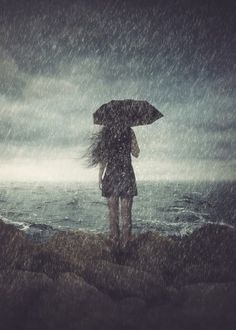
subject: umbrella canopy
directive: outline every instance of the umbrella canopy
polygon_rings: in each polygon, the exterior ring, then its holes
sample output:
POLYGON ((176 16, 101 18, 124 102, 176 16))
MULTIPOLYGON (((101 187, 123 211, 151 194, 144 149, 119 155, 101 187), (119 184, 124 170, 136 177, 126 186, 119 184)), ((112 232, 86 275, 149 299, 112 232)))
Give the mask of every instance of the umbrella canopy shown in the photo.
POLYGON ((146 125, 152 123, 163 116, 163 114, 149 103, 147 101, 143 101, 127 99, 128 100, 113 100, 103 105, 93 113, 94 124, 109 126, 119 125, 132 126, 146 125))

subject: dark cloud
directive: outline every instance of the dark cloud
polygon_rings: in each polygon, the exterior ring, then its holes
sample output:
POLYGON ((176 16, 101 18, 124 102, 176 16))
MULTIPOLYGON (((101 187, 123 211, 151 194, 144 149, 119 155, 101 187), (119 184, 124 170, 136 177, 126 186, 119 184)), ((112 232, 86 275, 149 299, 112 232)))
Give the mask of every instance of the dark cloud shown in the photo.
POLYGON ((167 159, 174 163, 180 161, 203 162, 208 161, 229 163, 235 159, 233 138, 235 102, 235 63, 234 55, 235 37, 233 30, 235 10, 224 2, 207 0, 192 2, 182 0, 174 1, 43 1, 15 1, 3 1, 0 24, 1 45, 0 52, 0 153, 5 157, 17 155, 34 155, 38 152, 47 153, 57 149, 69 150, 87 146, 89 135, 93 129, 92 114, 101 104, 113 99, 131 98, 148 100, 164 113, 163 119, 147 128, 137 128, 136 132, 141 148, 143 159, 148 160, 151 153, 155 161, 167 159))
POLYGON ((23 90, 26 85, 25 79, 24 75, 20 72, 19 73, 18 67, 16 63, 13 58, 9 55, 7 51, 0 47, 0 94, 6 95, 8 97, 12 98, 12 99, 21 97, 22 95, 23 90))
POLYGON ((194 4, 187 1, 164 2, 164 1, 151 2, 147 5, 142 2, 116 1, 112 2, 106 1, 74 1, 64 2, 51 1, 17 5, 15 9, 6 4, 7 11, 1 25, 1 29, 3 36, 2 42, 20 66, 30 72, 58 71, 58 61, 73 62, 77 56, 103 56, 105 62, 110 57, 114 65, 108 67, 111 76, 115 79, 123 72, 115 68, 114 63, 119 63, 123 65, 132 58, 142 62, 137 72, 127 71, 128 75, 147 75, 166 72, 172 77, 178 79, 177 75, 181 74, 183 78, 187 79, 191 76, 196 76, 203 69, 208 77, 231 70, 234 62, 234 53, 232 49, 234 18, 234 11, 226 7, 222 9, 217 2, 207 1, 194 4))

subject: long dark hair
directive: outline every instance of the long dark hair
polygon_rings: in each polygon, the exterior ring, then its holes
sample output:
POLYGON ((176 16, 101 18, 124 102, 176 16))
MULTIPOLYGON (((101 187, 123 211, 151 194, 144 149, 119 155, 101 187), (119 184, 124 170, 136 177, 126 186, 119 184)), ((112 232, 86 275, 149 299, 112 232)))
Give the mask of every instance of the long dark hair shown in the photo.
POLYGON ((110 155, 117 153, 117 148, 123 144, 131 143, 131 127, 112 127, 103 126, 99 131, 92 134, 89 138, 90 143, 83 157, 86 159, 87 167, 94 167, 101 163, 107 162, 110 155))

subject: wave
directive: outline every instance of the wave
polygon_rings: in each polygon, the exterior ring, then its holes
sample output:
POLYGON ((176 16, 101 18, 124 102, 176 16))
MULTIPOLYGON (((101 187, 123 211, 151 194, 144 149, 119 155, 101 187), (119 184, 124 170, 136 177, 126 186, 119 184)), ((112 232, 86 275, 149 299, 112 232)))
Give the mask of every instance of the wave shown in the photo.
POLYGON ((47 224, 36 223, 26 222, 14 221, 2 216, 0 216, 0 221, 1 219, 4 223, 13 225, 17 228, 25 233, 28 238, 36 242, 42 242, 47 240, 54 234, 59 231, 59 229, 47 224))

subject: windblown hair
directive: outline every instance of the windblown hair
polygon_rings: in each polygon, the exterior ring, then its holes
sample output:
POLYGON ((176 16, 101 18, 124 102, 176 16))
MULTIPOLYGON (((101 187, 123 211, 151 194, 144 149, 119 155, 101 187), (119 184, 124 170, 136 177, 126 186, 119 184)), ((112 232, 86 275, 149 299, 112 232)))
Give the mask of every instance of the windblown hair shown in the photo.
POLYGON ((122 141, 130 141, 131 143, 130 127, 117 128, 104 126, 99 132, 93 133, 89 139, 90 140, 90 144, 84 156, 86 159, 88 167, 94 167, 101 163, 107 162, 109 155, 117 152, 117 147, 122 141))

